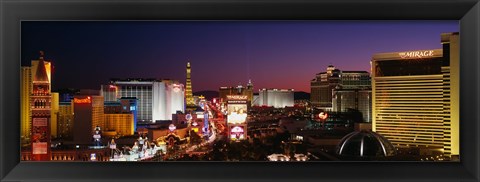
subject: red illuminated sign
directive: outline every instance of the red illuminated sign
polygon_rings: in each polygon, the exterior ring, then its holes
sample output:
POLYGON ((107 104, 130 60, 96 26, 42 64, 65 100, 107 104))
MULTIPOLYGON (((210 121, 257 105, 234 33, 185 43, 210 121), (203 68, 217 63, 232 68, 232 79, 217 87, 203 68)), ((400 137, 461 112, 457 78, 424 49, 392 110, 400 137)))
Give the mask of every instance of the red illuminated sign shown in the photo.
POLYGON ((87 103, 91 103, 91 98, 89 97, 81 99, 77 98, 74 98, 74 103, 81 104, 87 103))
POLYGON ((320 119, 324 120, 328 118, 328 114, 323 112, 322 112, 318 115, 320 119))
POLYGON ((32 144, 32 154, 48 154, 48 148, 47 150, 48 144, 47 142, 35 142, 33 143, 32 144))

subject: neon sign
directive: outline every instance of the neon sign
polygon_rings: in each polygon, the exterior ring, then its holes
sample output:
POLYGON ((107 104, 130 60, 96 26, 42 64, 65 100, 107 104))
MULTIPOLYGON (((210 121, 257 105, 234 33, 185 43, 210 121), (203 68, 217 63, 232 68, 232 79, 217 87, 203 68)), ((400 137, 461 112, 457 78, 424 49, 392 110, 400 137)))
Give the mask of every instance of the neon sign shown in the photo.
POLYGON ((91 103, 91 98, 89 97, 81 99, 77 98, 74 98, 74 103, 81 104, 87 103, 91 103))
POLYGON ((431 50, 426 50, 428 51, 418 51, 404 52, 400 52, 399 55, 402 59, 414 58, 418 58, 431 57, 435 54, 432 53, 435 51, 431 50))
POLYGON ((248 96, 247 98, 247 95, 227 95, 227 99, 232 100, 247 100, 248 96))
POLYGON ((318 113, 320 114, 318 115, 320 119, 324 120, 327 119, 328 115, 327 113, 321 112, 322 113, 318 113))
POLYGON ((244 134, 245 136, 244 130, 243 128, 239 126, 237 126, 233 127, 230 131, 230 136, 231 140, 240 140, 245 139, 245 138, 244 134))

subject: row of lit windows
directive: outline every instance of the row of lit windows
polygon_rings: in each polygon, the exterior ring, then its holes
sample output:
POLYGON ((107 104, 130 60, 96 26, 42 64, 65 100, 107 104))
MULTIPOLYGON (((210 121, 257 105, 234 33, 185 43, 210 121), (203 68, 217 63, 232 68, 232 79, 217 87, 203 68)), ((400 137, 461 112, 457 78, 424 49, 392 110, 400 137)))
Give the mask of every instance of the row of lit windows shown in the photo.
POLYGON ((397 77, 391 80, 383 78, 377 79, 375 83, 375 91, 376 131, 384 136, 395 144, 403 145, 442 146, 444 141, 443 112, 443 103, 444 105, 443 94, 444 90, 442 80, 437 76, 432 76, 427 76, 415 77, 401 78, 397 77))

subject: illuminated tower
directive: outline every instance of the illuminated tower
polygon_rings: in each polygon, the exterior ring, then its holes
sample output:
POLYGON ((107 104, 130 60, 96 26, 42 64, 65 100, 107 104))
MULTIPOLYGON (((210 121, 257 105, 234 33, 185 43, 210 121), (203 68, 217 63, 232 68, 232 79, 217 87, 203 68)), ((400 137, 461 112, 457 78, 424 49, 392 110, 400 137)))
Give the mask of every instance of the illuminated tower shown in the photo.
POLYGON ((32 159, 34 161, 45 161, 50 160, 50 127, 51 105, 50 83, 49 79, 44 61, 44 55, 43 51, 40 51, 39 63, 35 70, 35 74, 32 81, 32 92, 30 97, 31 115, 32 113, 31 131, 32 159))
POLYGON ((246 91, 245 91, 248 97, 249 102, 249 106, 253 105, 253 100, 254 102, 253 95, 253 82, 252 84, 251 79, 249 79, 247 86, 247 87, 246 91))
POLYGON ((194 101, 192 93, 191 75, 191 69, 190 62, 187 62, 186 73, 187 71, 186 80, 186 92, 185 90, 186 96, 186 103, 187 107, 190 106, 195 106, 194 101))
MULTIPOLYGON (((32 80, 36 73, 40 60, 31 60, 31 66, 26 66, 21 68, 21 99, 20 97, 21 103, 21 144, 25 144, 30 142, 31 128, 30 129, 31 123, 31 117, 30 96, 32 93, 32 80)), ((51 62, 47 61, 48 60, 43 60, 43 64, 45 68, 47 74, 48 80, 51 84, 51 73, 52 67, 51 62)), ((51 90, 51 86, 50 84, 49 90, 51 90)))

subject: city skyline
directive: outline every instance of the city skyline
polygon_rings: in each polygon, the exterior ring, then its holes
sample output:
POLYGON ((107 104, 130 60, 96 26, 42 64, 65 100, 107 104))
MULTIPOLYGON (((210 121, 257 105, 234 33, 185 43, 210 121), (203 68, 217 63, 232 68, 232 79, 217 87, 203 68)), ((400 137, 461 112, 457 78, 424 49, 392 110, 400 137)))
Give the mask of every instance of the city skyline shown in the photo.
POLYGON ((65 22, 27 26, 37 31, 39 39, 29 38, 34 32, 26 31, 22 51, 39 50, 38 59, 32 58, 30 65, 25 60, 21 69, 21 131, 22 161, 197 161, 340 161, 345 160, 460 161, 459 100, 460 92, 460 33, 456 30, 430 37, 426 32, 444 32, 455 27, 452 22, 416 22, 326 22, 315 24, 300 22, 198 22, 163 22, 162 26, 152 23, 150 28, 131 22, 114 22, 83 24, 65 22), (217 90, 217 98, 192 97, 192 90, 217 90), (75 93, 51 92, 63 84, 85 90, 75 93), (307 91, 312 90, 309 99, 296 99, 294 90, 307 91), (196 64, 189 58, 185 61, 173 61, 190 54, 197 53, 193 58, 205 60, 196 64), (46 57, 45 50, 63 50, 46 57), (34 44, 42 39, 52 39, 43 44, 34 44), (258 95, 253 94, 255 85, 260 90, 258 95), (245 86, 236 87, 236 82, 245 86))
POLYGON ((296 91, 310 92, 310 81, 317 73, 325 71, 326 67, 331 64, 341 70, 370 71, 370 60, 375 53, 403 50, 433 49, 442 48, 438 39, 441 32, 459 32, 458 21, 303 21, 180 21, 76 22, 22 22, 22 66, 28 66, 30 61, 38 58, 38 51, 45 51, 45 59, 52 60, 53 70, 52 89, 70 88, 89 89, 99 89, 101 84, 108 83, 110 78, 150 78, 178 80, 184 84, 186 79, 185 68, 186 62, 190 61, 192 65, 192 87, 194 92, 206 90, 218 91, 219 87, 228 86, 245 85, 251 79, 256 90, 263 88, 292 88, 296 91))

